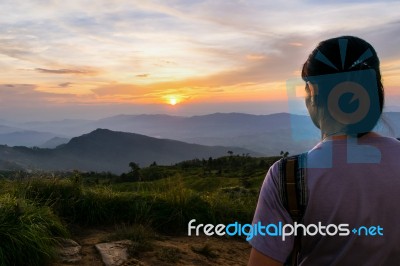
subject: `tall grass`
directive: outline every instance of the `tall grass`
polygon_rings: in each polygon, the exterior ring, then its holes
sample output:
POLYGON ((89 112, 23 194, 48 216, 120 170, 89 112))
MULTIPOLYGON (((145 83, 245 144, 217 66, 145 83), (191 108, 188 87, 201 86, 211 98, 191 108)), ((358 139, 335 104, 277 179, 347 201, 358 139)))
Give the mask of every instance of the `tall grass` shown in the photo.
MULTIPOLYGON (((24 181, 14 181, 14 190, 12 185, 8 184, 8 191, 16 196, 28 199, 41 205, 50 207, 56 214, 69 223, 77 223, 83 225, 109 225, 123 223, 150 224, 158 230, 165 232, 174 232, 185 231, 188 222, 192 219, 205 223, 226 223, 235 221, 244 222, 250 222, 255 208, 258 191, 254 189, 248 189, 238 186, 221 188, 221 182, 210 182, 210 189, 206 190, 206 184, 196 183, 196 190, 189 188, 188 181, 177 175, 173 177, 146 183, 135 182, 126 184, 129 189, 120 192, 118 188, 102 185, 85 187, 73 180, 47 179, 35 179, 24 181), (197 191, 201 186, 204 191, 197 191)), ((238 180, 229 182, 229 184, 238 184, 238 180)))
POLYGON ((165 179, 162 189, 156 192, 155 203, 153 207, 153 216, 152 218, 157 228, 162 231, 173 232, 185 231, 188 223, 191 219, 195 219, 200 222, 206 222, 212 220, 212 215, 210 211, 210 205, 201 197, 200 193, 194 191, 188 188, 186 188, 184 182, 180 176, 176 178, 165 179))
POLYGON ((70 222, 74 222, 76 218, 80 214, 76 212, 76 208, 74 206, 78 205, 82 199, 83 191, 81 184, 71 179, 55 179, 35 178, 17 182, 16 183, 17 192, 15 192, 16 196, 27 198, 39 204, 51 207, 57 215, 67 219, 70 222))
POLYGON ((67 236, 67 231, 60 221, 58 217, 54 215, 50 208, 45 206, 38 206, 30 202, 23 199, 19 199, 9 194, 0 195, 0 265, 45 265, 51 259, 55 257, 56 253, 55 245, 57 242, 58 237, 63 237, 67 236))
POLYGON ((98 186, 84 187, 80 184, 72 180, 46 179, 32 179, 34 180, 20 181, 17 185, 19 189, 18 194, 22 194, 26 198, 43 205, 51 207, 55 213, 70 223, 77 223, 83 225, 107 225, 122 222, 143 222, 149 218, 149 213, 151 202, 153 201, 151 197, 137 193, 117 192, 106 186, 98 186))

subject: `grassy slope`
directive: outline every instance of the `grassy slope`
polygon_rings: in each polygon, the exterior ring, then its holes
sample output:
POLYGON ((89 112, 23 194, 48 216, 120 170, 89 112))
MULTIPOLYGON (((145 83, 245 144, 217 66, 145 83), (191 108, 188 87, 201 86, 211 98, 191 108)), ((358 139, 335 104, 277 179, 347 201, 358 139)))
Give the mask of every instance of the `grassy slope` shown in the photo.
MULTIPOLYGON (((233 222, 250 223, 254 212, 260 186, 267 170, 277 158, 253 158, 246 156, 232 156, 216 159, 186 162, 173 166, 155 166, 151 169, 140 169, 140 182, 122 182, 134 177, 129 173, 122 178, 108 174, 85 173, 72 173, 62 178, 43 176, 34 176, 11 180, 3 178, 0 182, 0 238, 11 242, 0 246, 0 265, 7 265, 11 261, 23 258, 23 253, 29 255, 29 265, 40 265, 52 258, 57 237, 66 235, 65 225, 97 225, 106 226, 124 224, 129 226, 145 225, 158 232, 171 234, 186 232, 188 220, 196 219, 198 223, 229 223, 233 222), (9 233, 10 228, 13 230, 13 240, 9 233), (156 177, 161 179, 151 180, 156 177)), ((19 177, 24 176, 18 173, 19 177)))

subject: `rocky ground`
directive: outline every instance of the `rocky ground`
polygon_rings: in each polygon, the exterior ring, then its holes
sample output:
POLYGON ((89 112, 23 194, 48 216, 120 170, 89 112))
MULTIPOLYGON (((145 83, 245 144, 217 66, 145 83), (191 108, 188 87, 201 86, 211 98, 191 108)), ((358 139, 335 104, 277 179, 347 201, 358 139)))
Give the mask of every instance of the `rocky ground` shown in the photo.
POLYGON ((72 262, 62 262, 61 259, 53 264, 52 266, 88 265, 92 266, 115 265, 139 265, 144 266, 161 265, 200 265, 204 266, 219 265, 246 265, 250 251, 250 247, 247 242, 237 239, 221 237, 191 236, 160 236, 151 242, 151 247, 144 250, 139 250, 132 254, 132 249, 128 248, 136 243, 127 241, 108 243, 108 245, 102 244, 109 234, 112 233, 112 229, 99 228, 93 229, 81 229, 79 228, 74 230, 72 239, 76 242, 68 241, 64 243, 65 248, 62 250, 75 252, 75 256, 68 257, 72 262))

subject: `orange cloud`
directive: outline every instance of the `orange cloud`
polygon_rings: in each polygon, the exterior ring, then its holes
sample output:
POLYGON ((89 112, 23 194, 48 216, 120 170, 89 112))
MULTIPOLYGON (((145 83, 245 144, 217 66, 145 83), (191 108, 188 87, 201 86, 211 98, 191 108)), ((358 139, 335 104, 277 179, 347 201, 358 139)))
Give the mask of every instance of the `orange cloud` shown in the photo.
POLYGON ((260 60, 265 59, 265 55, 261 54, 248 54, 247 56, 246 54, 246 59, 251 60, 260 60))
POLYGON ((136 77, 145 78, 146 78, 150 75, 148 74, 139 74, 137 75, 136 76, 136 77))

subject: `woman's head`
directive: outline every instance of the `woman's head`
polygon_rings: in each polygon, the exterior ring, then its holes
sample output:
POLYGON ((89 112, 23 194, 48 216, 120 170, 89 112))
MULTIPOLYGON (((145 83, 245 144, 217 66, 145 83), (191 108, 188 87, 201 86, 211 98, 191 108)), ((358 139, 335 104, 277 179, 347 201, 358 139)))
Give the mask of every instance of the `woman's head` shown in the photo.
MULTIPOLYGON (((372 95, 376 95, 375 99, 371 99, 369 104, 371 108, 375 108, 377 115, 374 115, 372 119, 377 121, 372 121, 370 128, 361 132, 355 132, 358 134, 370 131, 377 122, 382 111, 384 103, 384 91, 381 79, 380 66, 379 59, 375 50, 372 45, 362 39, 352 36, 343 36, 326 40, 319 43, 309 56, 302 69, 302 78, 306 83, 306 91, 308 96, 306 99, 306 104, 315 125, 321 129, 321 131, 325 130, 327 134, 340 133, 347 133, 349 126, 338 123, 332 126, 338 120, 333 119, 328 110, 328 100, 320 101, 316 98, 316 94, 331 95, 329 90, 333 90, 333 86, 323 86, 320 84, 315 84, 315 77, 339 77, 338 79, 345 77, 349 77, 355 73, 373 73, 373 86, 365 86, 370 87, 374 90, 372 95), (332 128, 327 130, 328 125, 332 128)), ((348 91, 358 91, 353 88, 348 91)), ((353 100, 351 99, 349 103, 350 105, 353 100)))

